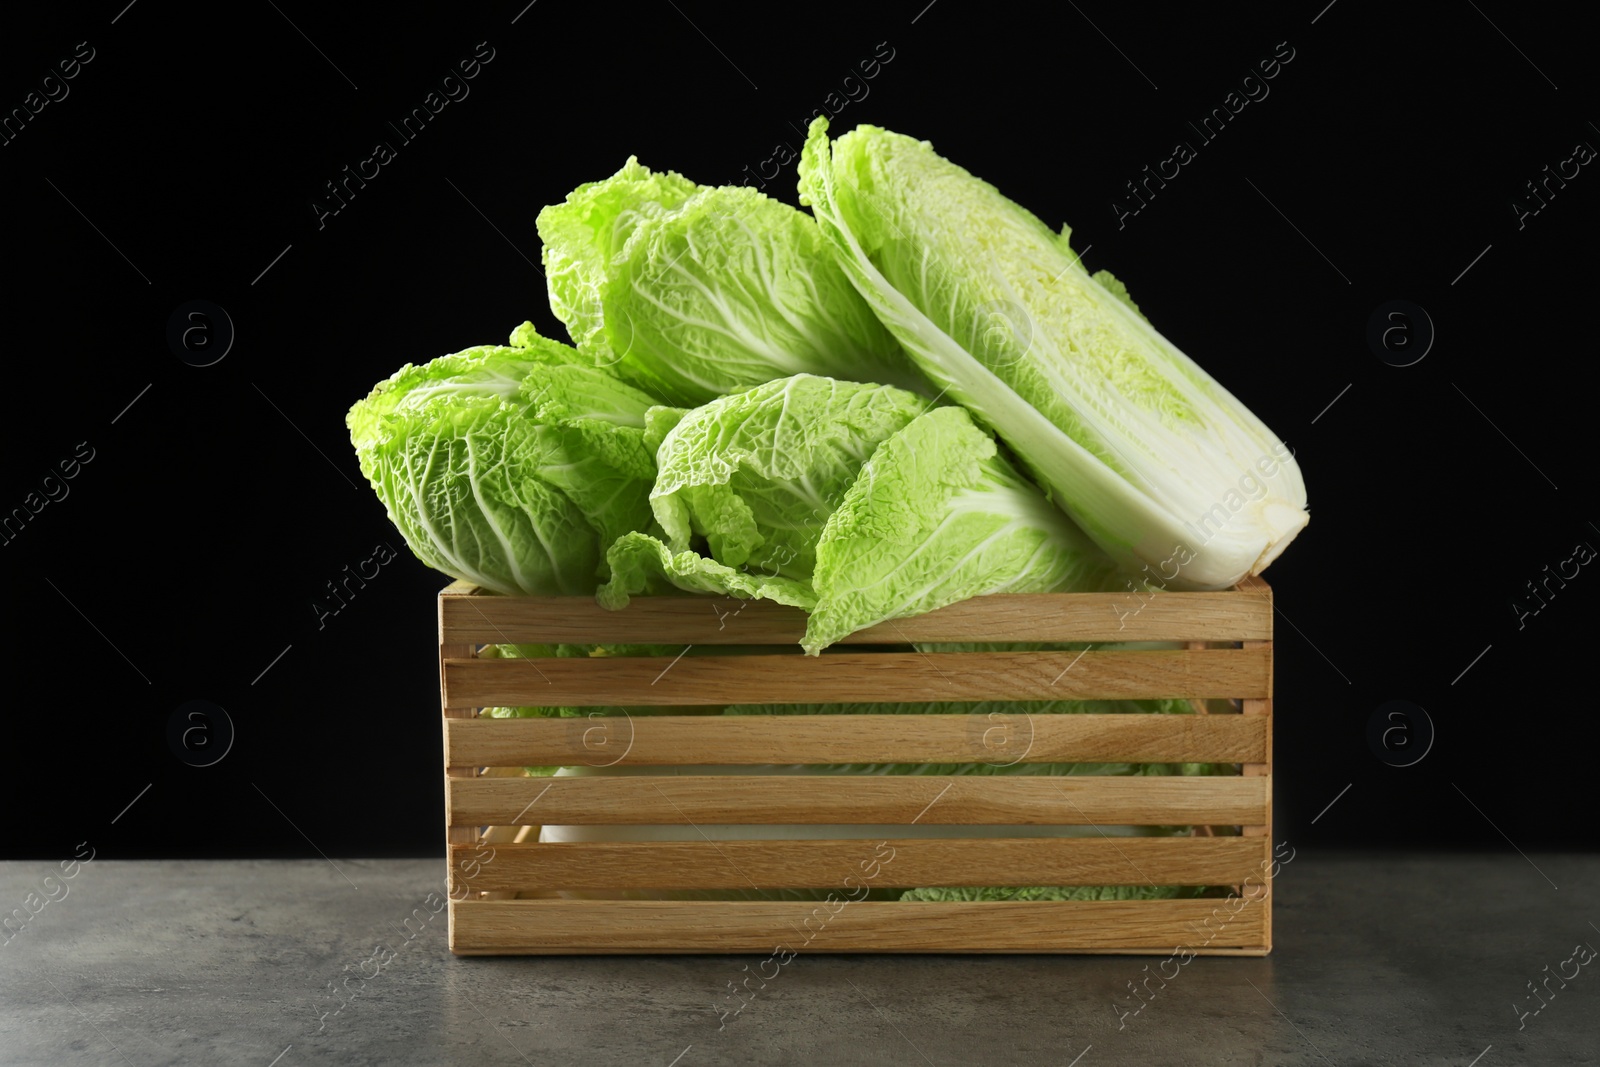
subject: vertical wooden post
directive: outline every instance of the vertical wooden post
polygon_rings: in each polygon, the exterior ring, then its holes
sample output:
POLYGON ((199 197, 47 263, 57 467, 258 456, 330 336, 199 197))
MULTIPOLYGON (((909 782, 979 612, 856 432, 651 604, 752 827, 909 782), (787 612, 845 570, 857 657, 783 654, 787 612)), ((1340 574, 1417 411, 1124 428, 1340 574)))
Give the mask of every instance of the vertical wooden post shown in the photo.
MULTIPOLYGON (((1211 714, 1210 700, 1202 698, 1189 698, 1188 702, 1194 714, 1202 715, 1211 714)), ((1199 837, 1216 837, 1216 828, 1210 825, 1199 825, 1191 828, 1192 836, 1199 837)), ((1190 651, 1203 650, 1212 647, 1211 642, 1200 640, 1191 640, 1184 642, 1185 649, 1190 651)))
MULTIPOLYGON (((450 943, 453 950, 455 945, 455 904, 457 900, 457 881, 452 846, 475 843, 477 837, 477 827, 466 826, 458 827, 451 824, 449 808, 449 779, 475 777, 476 768, 457 768, 449 766, 448 749, 448 737, 446 733, 445 738, 444 776, 446 781, 446 839, 447 893, 450 911, 450 943)), ((444 626, 443 603, 446 594, 462 591, 464 583, 457 582, 440 592, 439 635, 440 698, 442 713, 441 730, 450 718, 476 718, 476 709, 454 710, 445 707, 445 688, 444 665, 446 660, 472 658, 476 655, 475 646, 469 643, 450 642, 444 626)))
MULTIPOLYGON (((1272 675, 1269 668, 1268 697, 1242 700, 1242 714, 1266 717, 1265 755, 1267 762, 1242 764, 1242 774, 1247 777, 1263 777, 1267 779, 1266 824, 1242 827, 1241 832, 1246 836, 1265 836, 1270 854, 1272 846, 1272 817, 1273 809, 1271 775, 1273 751, 1272 702, 1272 675)), ((1263 930, 1266 946, 1270 950, 1272 939, 1271 912, 1271 885, 1270 869, 1262 874, 1262 885, 1241 890, 1242 894, 1253 898, 1264 909, 1263 930)), ((1245 641, 1241 643, 1244 649, 1265 649, 1271 652, 1272 640, 1260 641, 1245 641)))

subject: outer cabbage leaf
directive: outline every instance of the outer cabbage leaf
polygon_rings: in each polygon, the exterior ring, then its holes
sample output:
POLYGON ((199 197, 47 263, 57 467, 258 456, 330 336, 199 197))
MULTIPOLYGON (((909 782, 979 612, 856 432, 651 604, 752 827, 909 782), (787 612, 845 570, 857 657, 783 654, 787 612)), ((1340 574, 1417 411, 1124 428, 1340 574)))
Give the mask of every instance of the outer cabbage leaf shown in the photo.
POLYGON ((658 538, 639 531, 620 537, 606 553, 612 578, 596 592, 601 606, 615 610, 624 607, 635 593, 656 594, 678 590, 746 599, 767 599, 808 610, 815 606, 816 596, 807 582, 779 575, 769 575, 732 568, 690 550, 675 552, 658 538))
POLYGON ((632 160, 616 177, 581 187, 563 204, 545 208, 538 218, 553 308, 585 355, 672 403, 690 406, 776 378, 802 372, 920 385, 921 379, 840 269, 810 216, 747 187, 694 187, 675 175, 655 176, 632 160))
POLYGON ((479 346, 435 359, 423 365, 407 364, 377 386, 347 414, 347 423, 365 475, 372 477, 366 466, 369 450, 394 436, 386 420, 420 412, 436 400, 457 395, 468 399, 494 397, 514 402, 521 394, 524 380, 532 373, 564 364, 582 362, 582 357, 571 347, 539 336, 530 323, 524 323, 512 332, 509 346, 479 346))
POLYGON ((405 418, 390 421, 393 434, 366 452, 362 467, 413 554, 430 567, 501 594, 582 593, 593 588, 600 559, 599 540, 578 505, 540 476, 541 469, 566 465, 567 459, 519 406, 493 397, 455 396, 438 400, 405 418))
POLYGON ((865 465, 825 527, 817 549, 817 563, 812 583, 818 597, 801 644, 813 654, 852 632, 888 620, 924 613, 969 597, 1004 592, 1092 591, 1110 588, 1118 579, 1115 563, 999 456, 993 438, 975 426, 964 408, 946 407, 924 413, 882 444, 865 465))
POLYGON ((716 562, 804 580, 811 578, 817 543, 825 523, 876 446, 929 407, 925 399, 900 389, 799 374, 716 400, 686 414, 665 437, 656 454, 658 469, 650 503, 673 549, 680 552, 689 549, 692 535, 704 536, 716 562))
POLYGON ((699 190, 697 185, 675 173, 653 173, 631 156, 621 170, 610 178, 581 185, 560 205, 545 207, 535 222, 543 245, 542 254, 552 311, 564 324, 574 342, 595 364, 609 365, 617 361, 605 335, 601 292, 612 260, 622 249, 639 222, 677 207, 699 190))
POLYGON ((575 351, 521 328, 507 347, 484 346, 402 369, 351 408, 347 421, 362 469, 413 553, 430 567, 502 594, 592 593, 603 576, 603 547, 622 532, 649 527, 648 491, 654 466, 644 442, 644 413, 656 400, 578 361, 575 351), (523 399, 530 390, 538 398, 535 406, 523 399))
MULTIPOLYGON (((1125 284, 1109 271, 1101 269, 1095 272, 1089 277, 1123 302, 1143 319, 1144 315, 1132 298, 1125 284)), ((1068 247, 1068 254, 1073 255, 1068 247)))
MULTIPOLYGON (((760 571, 750 570, 751 554, 764 547, 767 530, 757 523, 758 506, 776 527, 786 508, 757 498, 754 505, 732 491, 732 472, 726 485, 698 486, 705 498, 688 502, 684 512, 661 511, 663 525, 684 540, 695 522, 709 534, 713 552, 747 560, 741 569, 641 533, 621 537, 607 553, 613 579, 598 594, 604 607, 622 607, 630 595, 675 589, 770 599, 811 611, 802 647, 813 654, 852 632, 883 621, 923 613, 968 597, 991 593, 1105 589, 1118 579, 1115 564, 998 455, 993 438, 976 427, 962 408, 927 410, 881 441, 850 482, 816 539, 815 566, 808 579, 781 573, 797 556, 794 545, 809 545, 810 531, 797 525, 782 544, 788 555, 772 555, 760 571)), ((815 502, 819 485, 840 484, 850 461, 835 447, 804 452, 817 467, 810 472, 769 464, 769 469, 811 486, 802 496, 815 502)), ((672 432, 695 426, 693 411, 672 432)), ((665 461, 671 445, 671 433, 659 451, 665 461)), ((709 479, 723 478, 713 464, 709 479)))
POLYGON ((1117 279, 1087 275, 1066 240, 986 183, 935 154, 930 144, 865 125, 828 146, 826 118, 815 120, 800 163, 801 202, 810 206, 850 278, 930 380, 1001 436, 1049 493, 1098 543, 1132 570, 1148 567, 1172 588, 1222 588, 1265 568, 1307 522, 1304 485, 1291 453, 1262 422, 1143 318, 1117 279))
POLYGON ((650 528, 647 487, 654 481, 655 466, 647 438, 646 414, 656 403, 652 397, 590 366, 563 365, 542 367, 523 380, 522 393, 531 418, 551 441, 562 462, 552 462, 539 469, 540 476, 575 502, 596 531, 601 549, 628 532, 650 528))

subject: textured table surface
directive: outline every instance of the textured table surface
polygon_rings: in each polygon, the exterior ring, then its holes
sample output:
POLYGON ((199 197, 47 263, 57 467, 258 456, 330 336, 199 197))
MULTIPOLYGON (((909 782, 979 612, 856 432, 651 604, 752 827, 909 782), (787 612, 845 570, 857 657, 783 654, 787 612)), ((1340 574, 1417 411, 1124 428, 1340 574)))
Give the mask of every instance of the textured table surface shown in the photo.
POLYGON ((1600 857, 1573 855, 1314 855, 1301 849, 1276 885, 1275 950, 1269 958, 1195 959, 1140 1002, 1128 990, 1159 957, 798 957, 731 1015, 728 992, 762 957, 453 958, 446 949, 445 914, 431 915, 429 894, 442 892, 443 860, 140 862, 94 859, 62 882, 56 863, 0 863, 0 914, 18 907, 29 919, 0 949, 0 1062, 7 1064, 520 1064, 1061 1064, 1471 1065, 1600 1063, 1600 963, 1573 963, 1575 944, 1600 945, 1600 857))

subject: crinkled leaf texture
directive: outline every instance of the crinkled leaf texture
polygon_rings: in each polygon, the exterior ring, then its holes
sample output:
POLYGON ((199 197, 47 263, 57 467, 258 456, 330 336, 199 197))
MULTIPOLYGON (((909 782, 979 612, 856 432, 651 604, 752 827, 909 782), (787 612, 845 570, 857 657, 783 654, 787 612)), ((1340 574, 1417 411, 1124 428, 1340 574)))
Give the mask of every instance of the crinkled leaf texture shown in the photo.
POLYGON ((993 187, 937 155, 929 143, 862 125, 829 146, 826 118, 817 118, 801 156, 799 189, 852 281, 929 379, 1003 438, 1058 505, 1131 571, 1149 565, 1173 588, 1222 588, 1265 568, 1307 522, 1305 486, 1290 451, 1256 416, 1145 320, 1117 278, 1086 273, 1066 241, 993 187), (1166 578, 1176 556, 1179 573, 1166 578))
MULTIPOLYGON (((636 531, 619 538, 606 553, 612 578, 598 590, 597 599, 602 606, 615 610, 626 606, 632 594, 655 594, 678 590, 747 599, 766 599, 811 611, 815 604, 815 595, 808 582, 778 575, 770 575, 732 568, 690 550, 675 552, 657 537, 636 531)), ((723 610, 736 613, 737 605, 724 603, 723 610)))
POLYGON ((586 364, 571 347, 539 337, 526 324, 513 335, 513 345, 472 348, 419 366, 407 365, 351 408, 347 421, 362 470, 413 553, 428 566, 497 593, 534 595, 591 593, 604 577, 603 549, 624 532, 651 527, 648 494, 655 468, 645 440, 645 415, 656 399, 586 364))
POLYGON ((631 156, 621 170, 610 178, 581 185, 561 204, 543 208, 535 222, 540 237, 551 310, 564 324, 575 344, 598 365, 609 365, 617 361, 605 335, 602 291, 614 258, 620 255, 634 229, 643 221, 676 209, 700 188, 676 173, 653 173, 631 156))
POLYGON ((885 621, 920 614, 972 597, 987 594, 1105 590, 1119 581, 1115 563, 999 456, 992 437, 975 426, 964 408, 944 407, 924 413, 882 444, 863 467, 819 539, 813 584, 818 599, 801 644, 813 654, 851 633, 885 621))
POLYGON ((929 407, 925 399, 897 388, 798 374, 715 400, 681 417, 656 452, 658 470, 650 501, 674 551, 687 550, 693 537, 704 537, 712 558, 729 567, 746 567, 802 580, 810 579, 821 531, 873 449, 929 407))
POLYGON ((748 187, 700 187, 674 174, 654 174, 631 158, 618 175, 579 187, 563 204, 545 207, 538 219, 552 307, 588 360, 606 366, 672 404, 691 406, 770 380, 802 372, 926 387, 924 382, 838 266, 811 216, 748 187))
MULTIPOLYGON (((716 436, 713 418, 692 451, 714 481, 720 469, 746 474, 746 497, 729 492, 734 474, 711 506, 699 507, 701 526, 715 552, 747 561, 739 568, 640 532, 620 538, 607 553, 612 580, 598 592, 602 606, 620 609, 632 594, 678 589, 737 597, 761 597, 810 611, 803 646, 811 655, 862 627, 929 611, 972 596, 994 593, 1109 589, 1118 579, 1114 563, 998 455, 993 439, 974 425, 964 409, 949 407, 922 412, 883 439, 854 473, 836 506, 816 493, 818 485, 845 485, 845 473, 860 453, 834 445, 791 453, 803 461, 798 469, 769 462, 765 468, 777 477, 760 478, 751 467, 727 462, 723 446, 740 435, 716 436), (808 579, 783 573, 782 565, 800 558, 794 547, 810 548, 814 524, 787 523, 785 554, 768 557, 760 570, 751 570, 750 557, 790 507, 759 502, 762 482, 810 485, 804 503, 831 512, 815 536, 815 567, 808 579), (749 500, 757 500, 771 527, 762 527, 749 500)), ((660 510, 663 527, 683 537, 694 528, 694 515, 660 510)), ((665 470, 678 470, 665 458, 673 439, 670 433, 659 451, 665 470)), ((690 412, 672 432, 695 424, 690 412)), ((887 425, 873 420, 873 437, 887 425)), ((911 413, 892 411, 891 422, 911 413)))

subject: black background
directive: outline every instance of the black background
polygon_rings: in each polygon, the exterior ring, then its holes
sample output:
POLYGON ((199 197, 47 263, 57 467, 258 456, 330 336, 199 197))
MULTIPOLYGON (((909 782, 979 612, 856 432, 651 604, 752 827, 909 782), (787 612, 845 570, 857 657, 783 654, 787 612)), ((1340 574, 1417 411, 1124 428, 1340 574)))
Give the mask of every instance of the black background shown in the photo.
MULTIPOLYGON (((1585 168, 1520 228, 1511 204, 1524 183, 1599 138, 1588 36, 1562 12, 1486 0, 1404 13, 1358 0, 1177 9, 1086 2, 1055 9, 948 1, 762 11, 686 0, 632 6, 504 3, 319 10, 291 0, 229 7, 122 1, 11 12, 0 52, 0 108, 9 112, 84 40, 95 57, 0 153, 7 259, 3 510, 18 507, 84 441, 95 458, 0 551, 9 597, 2 782, 6 857, 63 858, 87 838, 107 857, 437 854, 442 820, 434 594, 444 581, 404 553, 320 629, 312 599, 395 534, 360 475, 342 423, 347 407, 401 364, 504 338, 524 318, 563 337, 546 305, 534 215, 581 182, 607 177, 630 155, 705 183, 737 182, 800 132, 861 61, 889 48, 894 56, 833 122, 836 134, 865 121, 924 138, 1075 238, 1089 269, 1114 269, 1154 321, 1297 449, 1314 521, 1268 573, 1278 596, 1276 806, 1280 837, 1327 845, 1591 847, 1596 730, 1587 666, 1599 579, 1586 568, 1520 630, 1510 603, 1541 570, 1600 540, 1591 490, 1593 238, 1600 179, 1585 168), (194 698, 222 705, 238 730, 231 752, 215 767, 186 767, 167 746, 168 716, 194 698), (1365 739, 1373 709, 1396 698, 1425 707, 1438 733, 1425 759, 1405 769, 1382 764, 1365 739), (185 365, 166 344, 168 316, 194 298, 222 305, 237 331, 228 356, 209 368, 185 365), (1420 364, 1390 367, 1366 343, 1368 315, 1394 298, 1425 307, 1438 337, 1420 364), (482 41, 495 57, 410 145, 388 130, 482 41), (1282 43, 1295 56, 1210 145, 1187 129, 1282 43), (1110 203, 1182 139, 1199 148, 1195 160, 1121 227, 1110 203), (398 156, 319 228, 312 201, 384 139, 398 156)), ((792 165, 767 190, 795 202, 792 165)))

